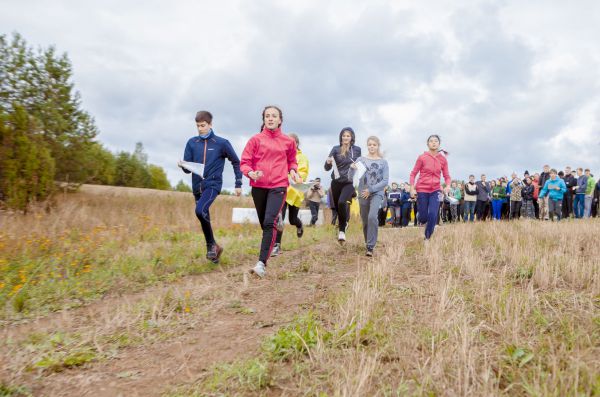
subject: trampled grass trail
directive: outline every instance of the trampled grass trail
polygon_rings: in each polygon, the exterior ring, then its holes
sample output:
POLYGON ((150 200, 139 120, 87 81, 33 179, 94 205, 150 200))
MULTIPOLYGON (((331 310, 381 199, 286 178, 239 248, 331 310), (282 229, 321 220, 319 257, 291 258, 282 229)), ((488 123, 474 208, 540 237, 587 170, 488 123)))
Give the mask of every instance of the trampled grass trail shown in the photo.
MULTIPOLYGON (((432 241, 424 245, 420 228, 383 229, 374 259, 365 258, 358 226, 354 220, 346 247, 338 246, 332 227, 308 229, 301 241, 289 229, 284 238, 284 254, 270 262, 267 280, 248 279, 245 271, 255 259, 260 234, 255 226, 216 225, 227 250, 222 267, 205 264, 196 220, 189 215, 189 196, 169 194, 158 200, 116 191, 110 196, 84 190, 62 203, 61 214, 22 219, 20 228, 14 223, 2 237, 1 258, 10 264, 4 279, 16 293, 5 293, 0 349, 2 391, 9 395, 248 395, 382 395, 597 395, 600 391, 600 262, 597 258, 600 223, 596 220, 555 223, 526 221, 444 226, 437 229, 432 241), (84 258, 90 269, 69 272, 70 263, 54 260, 58 256, 84 258), (15 243, 28 230, 51 241, 47 244, 15 243), (108 231, 119 220, 117 232, 108 231), (91 216, 101 209, 106 215, 91 216)), ((216 209, 224 214, 240 200, 223 197, 216 209)))

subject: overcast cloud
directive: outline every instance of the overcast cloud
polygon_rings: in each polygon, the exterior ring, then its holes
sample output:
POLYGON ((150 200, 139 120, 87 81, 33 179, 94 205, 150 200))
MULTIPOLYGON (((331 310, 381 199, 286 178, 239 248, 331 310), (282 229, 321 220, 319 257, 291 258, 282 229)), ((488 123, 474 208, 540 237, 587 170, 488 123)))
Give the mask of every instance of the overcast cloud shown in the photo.
MULTIPOLYGON (((311 177, 324 176, 323 163, 341 128, 351 125, 357 133, 357 143, 365 148, 368 135, 379 135, 395 181, 406 180, 417 155, 426 149, 425 141, 430 132, 442 135, 442 146, 448 150, 451 176, 462 179, 470 173, 496 176, 540 170, 545 162, 560 169, 567 165, 588 167, 600 175, 600 3, 593 1, 556 2, 540 1, 444 1, 382 1, 360 2, 336 1, 175 1, 170 4, 160 1, 3 1, 0 14, 0 33, 20 32, 31 45, 47 47, 54 44, 60 52, 67 52, 73 64, 75 85, 82 95, 84 108, 94 116, 101 132, 98 139, 112 150, 133 150, 136 141, 143 141, 151 162, 164 167, 172 183, 188 178, 175 167, 188 138, 195 134, 194 113, 202 108, 214 112, 214 131, 230 140, 240 155, 247 139, 259 130, 262 107, 277 103, 284 111, 284 132, 297 132, 311 165, 311 177)), ((231 168, 227 167, 225 187, 234 184, 231 168)))

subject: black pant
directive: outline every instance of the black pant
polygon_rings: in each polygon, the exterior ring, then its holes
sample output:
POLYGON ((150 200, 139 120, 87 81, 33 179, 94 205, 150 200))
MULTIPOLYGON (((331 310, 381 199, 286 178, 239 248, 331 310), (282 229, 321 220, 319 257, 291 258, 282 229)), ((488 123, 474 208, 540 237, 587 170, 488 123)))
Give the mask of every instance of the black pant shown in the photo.
POLYGON ((477 200, 476 205, 475 211, 477 215, 477 219, 480 221, 486 219, 489 208, 489 202, 487 201, 477 200))
MULTIPOLYGON (((297 228, 301 228, 303 225, 301 221, 298 217, 298 215, 300 208, 284 203, 282 211, 282 219, 285 219, 286 211, 289 206, 289 223, 297 227, 297 228)), ((281 243, 283 231, 278 231, 277 234, 276 243, 281 243)))
POLYGON ((415 200, 412 205, 412 209, 413 209, 415 215, 414 218, 414 226, 416 227, 418 222, 418 218, 417 213, 418 215, 418 208, 417 203, 415 200))
POLYGON ((518 219, 520 218, 520 214, 522 203, 522 201, 512 201, 511 199, 510 204, 510 219, 518 219))
POLYGON ((310 225, 315 225, 318 220, 318 218, 320 203, 311 201, 309 201, 309 206, 311 213, 311 220, 310 225))
POLYGON ((260 251, 259 260, 266 264, 269 258, 277 236, 276 222, 278 217, 282 210, 286 197, 287 187, 270 188, 272 189, 252 187, 252 196, 263 233, 260 251))
POLYGON ((539 219, 539 204, 537 199, 534 199, 533 202, 535 217, 535 219, 539 219))
POLYGON ((389 207, 391 212, 392 226, 393 227, 399 227, 401 224, 401 218, 402 210, 400 205, 393 205, 389 207))
POLYGON ((573 210, 573 198, 572 191, 568 190, 567 191, 564 195, 562 210, 563 214, 563 218, 569 218, 573 210))
POLYGON ((407 227, 410 219, 410 212, 411 208, 412 207, 403 205, 402 208, 402 215, 401 226, 403 227, 407 227))
POLYGON ((340 231, 345 231, 349 217, 349 210, 352 197, 356 194, 352 182, 338 182, 334 180, 331 184, 331 188, 333 201, 332 205, 334 205, 337 211, 340 231))
POLYGON ((387 213, 387 209, 381 208, 380 208, 378 212, 378 224, 380 227, 384 227, 386 223, 387 213))

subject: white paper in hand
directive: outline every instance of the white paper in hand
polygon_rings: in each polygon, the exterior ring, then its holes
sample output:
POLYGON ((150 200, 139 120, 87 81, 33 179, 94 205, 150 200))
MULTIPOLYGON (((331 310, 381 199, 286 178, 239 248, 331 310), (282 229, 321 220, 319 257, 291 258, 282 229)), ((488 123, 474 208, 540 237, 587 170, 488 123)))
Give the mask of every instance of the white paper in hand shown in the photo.
POLYGON ((304 194, 312 187, 312 184, 310 183, 293 183, 292 182, 291 187, 304 194))
POLYGON ((340 174, 336 163, 334 158, 332 162, 332 167, 334 175, 334 180, 336 180, 340 178, 340 174))
POLYGON ((362 161, 358 161, 354 163, 356 165, 356 169, 354 173, 353 180, 353 184, 358 187, 360 179, 364 176, 364 175, 367 170, 365 165, 362 161))
POLYGON ((204 169, 204 164, 192 162, 181 161, 179 164, 182 167, 201 177, 203 177, 204 169))

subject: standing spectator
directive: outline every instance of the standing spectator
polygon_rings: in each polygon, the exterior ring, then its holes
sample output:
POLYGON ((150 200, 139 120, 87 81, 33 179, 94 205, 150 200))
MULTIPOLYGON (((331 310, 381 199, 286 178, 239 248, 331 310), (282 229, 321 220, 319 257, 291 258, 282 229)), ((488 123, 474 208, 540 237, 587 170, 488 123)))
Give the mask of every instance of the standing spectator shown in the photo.
MULTIPOLYGON (((548 211, 548 198, 547 196, 542 199, 538 199, 539 209, 539 215, 541 220, 549 220, 548 211)), ((550 177, 549 169, 550 170, 549 165, 544 165, 543 171, 540 175, 539 180, 539 189, 543 188, 546 182, 550 177)))
POLYGON ((320 178, 315 178, 313 186, 309 190, 306 194, 309 206, 311 213, 311 220, 310 225, 314 227, 318 220, 319 210, 321 201, 325 194, 322 186, 320 178))
POLYGON ((508 179, 505 175, 499 179, 499 183, 505 188, 506 194, 504 198, 503 199, 501 210, 501 218, 504 219, 509 219, 510 213, 510 198, 508 188, 509 188, 508 183, 508 179))
POLYGON ((492 190, 492 216, 494 220, 500 220, 501 218, 502 205, 505 197, 506 197, 506 189, 503 185, 501 179, 499 179, 498 182, 492 181, 490 185, 492 190))
POLYGON ((540 198, 549 197, 548 203, 549 217, 553 222, 556 215, 558 221, 560 221, 562 214, 562 202, 564 194, 566 191, 566 186, 563 180, 558 178, 556 169, 550 169, 550 179, 547 180, 539 195, 540 198))
POLYGON ((402 186, 401 207, 402 212, 401 217, 401 227, 407 227, 410 220, 410 215, 412 204, 412 200, 410 196, 410 185, 407 183, 403 183, 402 186))
POLYGON ((532 183, 531 178, 527 177, 524 180, 524 184, 521 192, 522 198, 521 216, 528 218, 535 218, 535 213, 533 204, 534 192, 534 186, 532 183))
POLYGON ((478 186, 475 182, 475 178, 474 175, 469 175, 469 181, 465 184, 464 189, 464 222, 468 221, 473 222, 474 220, 474 215, 478 193, 478 186))
POLYGON ((387 213, 387 211, 388 193, 389 189, 387 185, 384 189, 384 198, 380 208, 378 212, 378 224, 380 227, 384 227, 386 223, 387 213))
POLYGON ((457 181, 452 181, 448 195, 456 201, 450 201, 450 209, 452 222, 457 222, 458 218, 458 208, 460 201, 462 197, 462 193, 458 186, 457 181))
POLYGON ((521 195, 522 188, 522 184, 520 179, 515 174, 515 178, 510 183, 511 187, 510 198, 510 214, 509 219, 518 219, 520 216, 522 201, 522 193, 521 195))
POLYGON ((486 181, 486 174, 481 174, 481 180, 477 182, 478 193, 477 197, 476 208, 477 218, 480 222, 486 219, 487 211, 488 211, 491 189, 489 182, 486 181))
POLYGON ((464 193, 464 187, 462 183, 458 182, 457 187, 459 191, 461 196, 457 210, 458 218, 458 220, 462 220, 463 218, 464 198, 465 194, 464 193))
POLYGON ((533 201, 535 216, 536 219, 539 219, 539 189, 540 191, 539 182, 539 177, 540 177, 538 173, 535 173, 532 182, 533 187, 534 185, 534 199, 533 201))
POLYGON ((564 196, 563 203, 563 218, 569 218, 573 210, 573 200, 574 190, 573 188, 577 186, 577 182, 576 178, 572 175, 571 166, 567 166, 565 169, 564 180, 567 190, 564 196))
POLYGON ((592 216, 596 217, 600 216, 599 212, 600 210, 600 178, 599 178, 594 191, 594 199, 592 207, 592 216))
POLYGON ((575 192, 574 207, 575 217, 579 219, 584 217, 584 209, 585 195, 587 187, 587 176, 583 174, 583 169, 578 167, 577 172, 578 177, 577 180, 577 187, 575 192))
POLYGON ((591 212, 594 193, 596 182, 590 170, 586 168, 585 173, 587 178, 587 182, 585 194, 584 209, 584 217, 589 218, 591 217, 591 212))
POLYGON ((399 185, 395 182, 393 182, 391 191, 388 194, 388 201, 387 205, 391 212, 392 222, 392 228, 400 227, 401 221, 401 206, 402 190, 400 190, 399 185))

